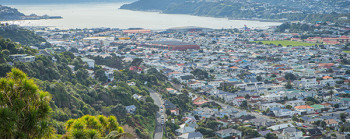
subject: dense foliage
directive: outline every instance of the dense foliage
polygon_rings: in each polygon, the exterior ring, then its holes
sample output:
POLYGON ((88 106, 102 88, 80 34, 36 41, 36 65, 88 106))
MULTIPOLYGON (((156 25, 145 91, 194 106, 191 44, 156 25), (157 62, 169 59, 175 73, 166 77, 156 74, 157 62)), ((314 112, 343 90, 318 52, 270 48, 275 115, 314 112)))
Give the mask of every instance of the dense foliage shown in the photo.
MULTIPOLYGON (((31 46, 46 47, 50 46, 50 44, 46 42, 46 40, 40 36, 34 34, 34 32, 23 28, 16 25, 12 25, 0 24, 0 36, 4 37, 2 38, 6 38, 10 39, 15 42, 18 42, 23 45, 31 46)), ((1 14, 0 16, 1 18, 1 14)))
POLYGON ((276 30, 278 32, 286 32, 284 31, 289 30, 289 32, 301 32, 314 31, 316 29, 320 29, 320 27, 317 27, 313 25, 310 25, 298 23, 283 23, 283 24, 277 27, 276 30))
POLYGON ((118 134, 115 134, 115 138, 120 137, 124 132, 124 128, 120 127, 115 116, 111 116, 107 117, 102 115, 96 116, 94 116, 86 115, 82 117, 77 119, 71 119, 66 122, 66 130, 68 131, 65 136, 66 137, 71 137, 77 139, 84 139, 88 138, 92 139, 95 138, 99 138, 108 136, 112 136, 111 133, 115 132, 118 134))
POLYGON ((39 89, 34 80, 28 78, 26 74, 19 70, 13 67, 12 72, 8 73, 6 78, 0 78, 0 83, 0 138, 47 138, 51 137, 55 133, 54 129, 50 125, 49 116, 51 109, 49 104, 51 97, 49 93, 45 91, 39 89))
MULTIPOLYGON (((119 68, 124 67, 127 69, 114 71, 114 81, 106 83, 103 76, 104 72, 98 64, 94 70, 96 79, 89 75, 87 63, 82 62, 81 58, 74 56, 71 52, 53 53, 49 55, 36 55, 36 61, 26 63, 15 61, 9 57, 14 51, 20 53, 31 55, 37 54, 37 51, 17 44, 9 40, 0 39, 1 52, 0 55, 0 74, 2 78, 14 67, 18 68, 31 77, 35 78, 34 80, 43 91, 49 91, 52 95, 52 101, 49 102, 52 109, 52 125, 55 127, 58 134, 65 134, 67 131, 64 126, 65 122, 70 119, 75 119, 87 115, 96 115, 101 114, 109 116, 112 115, 118 116, 118 122, 122 125, 129 125, 134 128, 138 137, 143 138, 151 138, 155 127, 155 114, 158 109, 150 95, 147 87, 163 86, 166 77, 160 73, 155 69, 149 69, 145 72, 137 73, 126 68, 132 63, 120 63, 119 68), (136 107, 135 113, 127 113, 124 107, 132 105, 136 107), (143 97, 139 100, 133 98, 134 93, 143 97), (12 66, 6 62, 14 62, 12 66), (57 61, 52 60, 53 56, 57 61), (129 85, 133 82, 136 85, 129 85)), ((122 58, 112 56, 113 59, 120 59, 122 58)), ((105 59, 101 59, 101 61, 108 61, 105 59)), ((136 60, 134 63, 138 63, 136 60)), ((105 64, 102 62, 99 64, 105 64)))

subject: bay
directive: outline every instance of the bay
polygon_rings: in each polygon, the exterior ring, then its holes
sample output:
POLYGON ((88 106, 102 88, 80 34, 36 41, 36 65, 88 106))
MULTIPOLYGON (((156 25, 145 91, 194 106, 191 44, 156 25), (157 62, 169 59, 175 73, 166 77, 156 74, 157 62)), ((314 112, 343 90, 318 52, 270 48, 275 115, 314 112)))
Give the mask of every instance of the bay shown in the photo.
POLYGON ((23 26, 46 26, 55 27, 63 29, 76 28, 98 28, 102 27, 127 29, 125 28, 141 28, 157 30, 158 29, 166 29, 174 27, 191 26, 205 27, 214 29, 229 28, 241 28, 245 25, 251 28, 266 28, 270 26, 276 26, 282 24, 278 22, 265 22, 246 20, 231 20, 224 18, 203 17, 197 16, 178 14, 164 14, 157 12, 134 11, 119 9, 119 7, 125 3, 78 3, 76 4, 59 4, 37 5, 34 4, 30 5, 9 5, 12 7, 16 8, 21 12, 27 15, 34 13, 38 15, 62 16, 63 19, 33 20, 7 21, 7 23, 16 24, 23 26))

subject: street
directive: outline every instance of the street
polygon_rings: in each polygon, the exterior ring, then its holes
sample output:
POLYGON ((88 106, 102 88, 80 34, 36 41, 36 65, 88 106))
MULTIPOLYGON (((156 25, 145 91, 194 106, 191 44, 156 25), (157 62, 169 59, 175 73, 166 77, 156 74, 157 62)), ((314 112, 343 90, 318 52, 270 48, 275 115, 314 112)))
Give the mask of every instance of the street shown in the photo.
MULTIPOLYGON (((161 115, 164 115, 165 116, 165 110, 163 105, 163 112, 161 113, 160 109, 156 114, 156 126, 154 134, 154 139, 162 139, 163 135, 164 124, 163 126, 162 124, 162 120, 161 115)), ((156 92, 150 88, 148 88, 148 89, 150 93, 150 95, 154 101, 154 105, 155 103, 160 108, 163 103, 163 101, 160 95, 156 92)), ((165 118, 164 116, 164 121, 165 119, 165 118)), ((165 121, 163 122, 165 123, 165 121)))

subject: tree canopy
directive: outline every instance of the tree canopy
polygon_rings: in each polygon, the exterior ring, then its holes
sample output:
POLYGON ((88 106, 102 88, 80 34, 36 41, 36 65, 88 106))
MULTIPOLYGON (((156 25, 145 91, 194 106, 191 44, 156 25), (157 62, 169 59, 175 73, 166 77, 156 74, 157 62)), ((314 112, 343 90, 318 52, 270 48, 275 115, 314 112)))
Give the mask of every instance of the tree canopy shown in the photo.
POLYGON ((82 117, 77 119, 71 119, 66 122, 66 130, 68 131, 65 136, 74 138, 79 139, 84 139, 88 138, 92 139, 96 138, 105 137, 112 133, 114 134, 114 136, 127 135, 122 133, 124 133, 124 129, 120 126, 119 125, 115 116, 111 116, 107 117, 102 115, 95 116, 87 115, 86 115, 82 117))
POLYGON ((26 74, 17 68, 13 68, 10 73, 8 73, 6 78, 1 78, 0 81, 0 138, 47 138, 51 137, 55 133, 54 129, 50 125, 49 120, 49 116, 51 109, 49 103, 51 99, 51 95, 47 92, 40 90, 38 86, 35 83, 33 79, 29 79, 26 74))

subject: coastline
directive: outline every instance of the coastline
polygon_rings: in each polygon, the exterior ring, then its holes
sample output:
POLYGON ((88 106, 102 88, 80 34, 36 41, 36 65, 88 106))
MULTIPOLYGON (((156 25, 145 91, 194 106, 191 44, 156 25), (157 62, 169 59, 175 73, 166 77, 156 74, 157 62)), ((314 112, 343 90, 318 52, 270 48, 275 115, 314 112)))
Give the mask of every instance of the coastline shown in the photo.
POLYGON ((165 13, 161 10, 141 10, 129 9, 123 8, 119 8, 117 9, 126 10, 132 11, 147 12, 155 12, 160 14, 164 14, 179 15, 188 15, 202 17, 219 18, 221 18, 231 20, 251 21, 268 22, 274 22, 279 23, 288 22, 288 20, 269 19, 262 19, 246 18, 236 18, 228 17, 212 16, 207 16, 191 14, 187 14, 171 13, 165 13))

